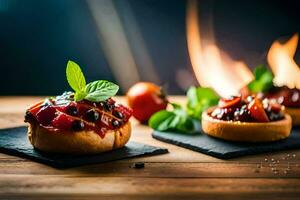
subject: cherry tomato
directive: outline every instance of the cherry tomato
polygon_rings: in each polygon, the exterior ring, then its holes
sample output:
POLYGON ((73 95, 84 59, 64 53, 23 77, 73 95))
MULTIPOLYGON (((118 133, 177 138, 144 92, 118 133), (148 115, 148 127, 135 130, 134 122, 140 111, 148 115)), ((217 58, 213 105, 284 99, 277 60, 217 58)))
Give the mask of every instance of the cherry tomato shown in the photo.
POLYGON ((241 100, 241 97, 237 96, 234 96, 228 99, 223 98, 221 99, 220 100, 218 105, 220 106, 218 107, 225 108, 233 107, 239 104, 241 100))
POLYGON ((168 102, 163 92, 162 91, 161 87, 158 86, 152 83, 146 82, 139 82, 134 85, 128 90, 127 95, 127 99, 129 107, 131 107, 133 111, 133 116, 138 120, 143 123, 147 122, 151 116, 153 114, 158 111, 165 109, 166 109, 168 102))
POLYGON ((250 112, 251 117, 253 117, 255 119, 259 122, 269 122, 269 119, 265 111, 262 103, 259 99, 255 98, 248 104, 248 108, 250 112))

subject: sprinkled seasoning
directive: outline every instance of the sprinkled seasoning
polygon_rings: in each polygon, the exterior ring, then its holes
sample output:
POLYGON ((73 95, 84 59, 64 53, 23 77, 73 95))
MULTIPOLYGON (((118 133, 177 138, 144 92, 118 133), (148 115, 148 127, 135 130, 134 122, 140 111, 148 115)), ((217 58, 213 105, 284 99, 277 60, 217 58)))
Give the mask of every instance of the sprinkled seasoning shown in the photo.
POLYGON ((257 166, 257 168, 261 168, 261 164, 257 164, 256 168, 257 166))
POLYGON ((280 158, 276 157, 272 158, 265 157, 263 160, 256 164, 256 169, 254 169, 255 174, 256 173, 260 172, 261 167, 263 166, 263 162, 267 163, 264 168, 270 170, 273 174, 277 176, 280 175, 284 176, 285 175, 292 174, 295 167, 300 167, 300 163, 295 163, 297 160, 294 159, 298 156, 295 154, 287 154, 280 158), (279 161, 282 160, 281 162, 279 161))

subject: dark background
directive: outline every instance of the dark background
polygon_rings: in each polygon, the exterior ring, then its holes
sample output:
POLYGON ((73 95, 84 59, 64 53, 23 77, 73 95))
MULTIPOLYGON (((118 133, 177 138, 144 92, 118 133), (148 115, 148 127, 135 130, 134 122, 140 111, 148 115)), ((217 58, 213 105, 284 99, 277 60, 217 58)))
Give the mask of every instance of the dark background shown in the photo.
MULTIPOLYGON (((55 95, 69 89, 65 77, 65 67, 68 60, 74 60, 82 67, 88 81, 99 79, 106 79, 115 81, 115 77, 111 70, 97 36, 97 28, 86 0, 0 0, 0 83, 0 95, 55 95)), ((211 5, 217 44, 234 59, 242 59, 251 67, 266 62, 265 57, 267 51, 273 41, 282 36, 290 36, 300 30, 300 4, 296 1, 268 1, 248 0, 244 1, 222 0, 212 1, 204 0, 199 2, 199 6, 211 5)), ((187 49, 185 20, 186 10, 186 1, 182 0, 163 1, 159 0, 115 0, 113 2, 122 21, 126 16, 122 8, 124 1, 130 6, 137 23, 153 64, 158 72, 160 81, 158 84, 164 85, 170 94, 183 94, 185 89, 176 78, 178 72, 183 71, 190 75, 191 83, 196 83, 192 71, 187 49)), ((147 75, 143 75, 143 80, 152 81, 147 78, 147 75)), ((143 67, 143 63, 138 63, 138 67, 143 67)))

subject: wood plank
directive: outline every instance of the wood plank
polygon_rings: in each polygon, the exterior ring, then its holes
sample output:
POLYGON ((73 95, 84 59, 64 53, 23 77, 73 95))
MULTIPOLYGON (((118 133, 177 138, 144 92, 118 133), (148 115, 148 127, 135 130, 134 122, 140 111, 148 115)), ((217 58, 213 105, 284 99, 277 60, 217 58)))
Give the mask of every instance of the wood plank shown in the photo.
POLYGON ((256 198, 268 196, 268 198, 283 197, 286 199, 296 197, 300 195, 300 179, 241 179, 237 178, 231 179, 197 178, 193 179, 155 178, 132 178, 80 177, 72 177, 48 176, 38 175, 33 177, 24 175, 4 175, 0 177, 0 196, 8 196, 21 195, 24 197, 32 195, 43 195, 43 196, 56 194, 65 196, 70 195, 83 195, 89 198, 89 195, 114 196, 119 196, 142 195, 148 197, 155 197, 159 196, 164 197, 181 196, 200 197, 201 195, 208 196, 215 196, 226 198, 226 196, 231 198, 246 195, 256 198))
POLYGON ((134 162, 124 161, 113 162, 102 164, 90 165, 68 169, 61 170, 24 160, 5 160, 1 159, 0 164, 0 176, 9 174, 14 175, 53 175, 87 177, 99 176, 104 177, 157 177, 180 178, 201 178, 205 177, 214 178, 223 178, 227 177, 232 178, 253 178, 257 177, 272 178, 300 178, 300 165, 294 162, 284 162, 269 166, 270 163, 245 163, 232 162, 228 163, 157 163, 145 162, 145 168, 139 169, 131 168, 134 162))
POLYGON ((1 106, 0 109, 0 113, 24 113, 27 107, 43 99, 43 97, 38 97, 20 96, 6 96, 8 97, 3 96, 1 97, 0 98, 0 102, 1 106))
POLYGON ((98 199, 105 200, 142 200, 140 199, 147 200, 166 200, 170 199, 175 200, 180 200, 184 199, 195 200, 203 199, 208 200, 234 200, 238 199, 245 200, 265 200, 270 198, 273 200, 299 200, 298 193, 293 194, 277 193, 273 194, 265 193, 253 194, 255 193, 237 193, 239 194, 234 193, 220 194, 216 193, 216 194, 209 193, 191 194, 183 194, 161 195, 154 194, 150 195, 135 194, 133 195, 124 194, 116 195, 110 195, 88 194, 45 194, 16 194, 12 195, 10 194, 6 194, 2 195, 1 199, 10 200, 22 199, 31 200, 58 200, 56 199, 65 200, 100 200, 98 199))

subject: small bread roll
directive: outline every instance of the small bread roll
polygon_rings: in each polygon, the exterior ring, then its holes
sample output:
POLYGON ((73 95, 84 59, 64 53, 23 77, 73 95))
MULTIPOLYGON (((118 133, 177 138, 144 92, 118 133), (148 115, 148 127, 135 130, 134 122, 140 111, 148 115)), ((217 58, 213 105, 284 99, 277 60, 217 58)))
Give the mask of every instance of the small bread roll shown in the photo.
POLYGON ((65 131, 54 129, 47 129, 35 122, 29 124, 28 131, 28 136, 29 140, 34 147, 39 150, 49 153, 59 153, 76 155, 95 154, 112 150, 113 149, 117 149, 123 147, 128 141, 131 135, 131 126, 130 122, 128 122, 122 126, 120 128, 108 131, 103 138, 93 131, 76 131, 78 132, 65 131))
POLYGON ((292 126, 292 121, 290 116, 286 114, 283 120, 275 121, 265 123, 257 122, 251 122, 229 121, 215 119, 208 115, 207 112, 203 112, 202 117, 202 128, 205 133, 211 136, 222 139, 231 141, 250 142, 267 142, 280 140, 288 137, 290 134, 292 126))
POLYGON ((300 126, 300 108, 285 107, 285 112, 287 113, 291 116, 292 120, 292 125, 295 126, 300 126))

